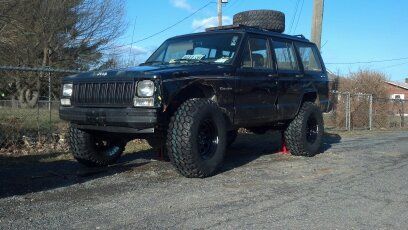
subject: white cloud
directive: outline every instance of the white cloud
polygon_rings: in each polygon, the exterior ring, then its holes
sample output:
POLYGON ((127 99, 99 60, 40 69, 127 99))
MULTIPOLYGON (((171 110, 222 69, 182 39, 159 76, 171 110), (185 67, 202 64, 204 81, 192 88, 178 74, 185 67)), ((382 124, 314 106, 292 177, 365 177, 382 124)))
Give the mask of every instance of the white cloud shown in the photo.
POLYGON ((186 1, 188 0, 170 0, 171 3, 174 7, 182 9, 189 11, 192 11, 193 9, 191 5, 186 1))
POLYGON ((133 46, 134 47, 130 47, 128 48, 132 51, 129 51, 133 54, 131 55, 146 55, 152 52, 147 49, 143 47, 133 46))
MULTIPOLYGON (((194 19, 192 25, 193 29, 197 31, 202 31, 210 27, 214 27, 218 26, 218 17, 210 17, 208 18, 203 19, 197 20, 199 19, 194 19)), ((223 25, 228 25, 232 24, 232 18, 228 16, 223 16, 222 21, 223 21, 223 25)))
POLYGON ((121 47, 117 49, 117 53, 122 54, 131 55, 146 55, 152 53, 152 51, 147 48, 133 45, 134 46, 128 45, 121 47))

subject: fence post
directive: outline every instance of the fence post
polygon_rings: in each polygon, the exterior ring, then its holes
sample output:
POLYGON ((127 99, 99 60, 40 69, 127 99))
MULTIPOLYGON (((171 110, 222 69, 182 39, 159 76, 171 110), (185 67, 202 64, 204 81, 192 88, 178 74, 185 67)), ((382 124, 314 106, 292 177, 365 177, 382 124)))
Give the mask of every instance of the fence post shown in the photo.
POLYGON ((349 99, 349 95, 350 94, 346 93, 346 107, 345 105, 346 111, 345 111, 346 113, 346 117, 345 115, 346 119, 346 128, 347 132, 349 130, 348 127, 348 109, 349 99))
POLYGON ((52 93, 52 83, 51 72, 48 72, 49 84, 48 89, 48 99, 49 115, 49 140, 52 140, 52 110, 51 105, 52 99, 51 101, 52 93))
POLYGON ((401 102, 402 110, 401 122, 401 126, 402 128, 405 127, 405 108, 404 103, 405 105, 406 100, 402 100, 401 102))
POLYGON ((346 128, 349 132, 351 129, 351 97, 350 92, 347 93, 346 108, 346 128))
MULTIPOLYGON (((37 124, 37 143, 40 143, 41 134, 40 129, 40 110, 39 105, 40 107, 39 101, 40 103, 40 97, 39 97, 36 103, 37 105, 37 120, 36 118, 37 124)), ((40 81, 41 79, 39 75, 38 74, 37 77, 40 81)), ((44 74, 42 73, 44 72, 40 72, 40 75, 44 74)))
POLYGON ((369 95, 369 129, 371 132, 372 128, 372 124, 373 108, 373 95, 371 95, 373 94, 369 95))
POLYGON ((51 74, 52 73, 48 72, 48 102, 49 106, 47 107, 49 107, 49 111, 51 111, 51 74))

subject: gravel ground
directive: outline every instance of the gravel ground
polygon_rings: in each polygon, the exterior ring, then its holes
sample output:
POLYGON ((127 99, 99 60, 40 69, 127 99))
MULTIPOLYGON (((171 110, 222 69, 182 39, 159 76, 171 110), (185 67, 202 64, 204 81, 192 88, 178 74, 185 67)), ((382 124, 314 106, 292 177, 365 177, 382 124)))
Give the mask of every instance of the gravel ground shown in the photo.
POLYGON ((267 229, 275 228, 308 229, 407 229, 408 223, 408 131, 368 133, 346 137, 333 134, 326 137, 325 152, 312 158, 273 154, 280 141, 271 134, 262 136, 242 135, 229 151, 221 172, 216 176, 205 179, 187 179, 180 176, 174 171, 169 163, 154 160, 154 153, 147 151, 126 155, 118 165, 109 168, 92 171, 81 167, 73 161, 65 159, 48 161, 45 156, 37 156, 28 163, 4 163, 11 160, 4 157, 0 158, 3 163, 0 170, 0 229, 64 229, 69 228, 104 229, 108 228, 123 229, 145 228, 150 229, 164 228, 267 229))

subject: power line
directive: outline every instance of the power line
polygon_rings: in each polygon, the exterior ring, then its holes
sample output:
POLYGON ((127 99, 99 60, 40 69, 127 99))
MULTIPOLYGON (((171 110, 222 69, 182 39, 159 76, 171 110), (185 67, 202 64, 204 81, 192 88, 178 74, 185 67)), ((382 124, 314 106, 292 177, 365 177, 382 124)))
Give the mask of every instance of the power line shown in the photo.
POLYGON ((294 28, 293 33, 295 33, 299 23, 303 10, 303 8, 305 0, 302 0, 302 2, 300 10, 297 21, 294 28))
POLYGON ((225 12, 229 12, 230 10, 236 6, 237 6, 240 1, 241 0, 236 0, 228 6, 226 8, 225 12))
POLYGON ((211 1, 209 2, 200 8, 189 15, 173 24, 166 28, 161 30, 160 31, 143 38, 136 41, 132 42, 128 44, 121 45, 113 47, 111 48, 119 48, 127 46, 136 44, 143 41, 147 40, 160 34, 168 30, 173 28, 183 22, 190 18, 196 14, 200 11, 212 4, 216 3, 212 1, 211 1))
POLYGON ((291 32, 293 27, 297 14, 300 2, 300 0, 297 0, 296 3, 295 7, 295 11, 291 21, 290 29, 289 30, 291 34, 291 32))
POLYGON ((408 60, 408 57, 405 57, 403 58, 387 59, 383 60, 379 60, 363 61, 349 62, 345 62, 333 63, 335 62, 330 63, 330 62, 324 64, 333 65, 346 65, 363 64, 380 63, 385 62, 389 62, 403 60, 408 60))
MULTIPOLYGON (((132 41, 131 39, 132 43, 134 42, 135 27, 136 28, 137 17, 136 15, 134 22, 132 36, 132 41)), ((129 49, 129 58, 132 54, 133 44, 132 44, 131 45, 129 49)))
POLYGON ((382 67, 378 69, 386 69, 395 67, 404 65, 408 64, 408 62, 403 62, 405 63, 401 63, 393 65, 382 67))

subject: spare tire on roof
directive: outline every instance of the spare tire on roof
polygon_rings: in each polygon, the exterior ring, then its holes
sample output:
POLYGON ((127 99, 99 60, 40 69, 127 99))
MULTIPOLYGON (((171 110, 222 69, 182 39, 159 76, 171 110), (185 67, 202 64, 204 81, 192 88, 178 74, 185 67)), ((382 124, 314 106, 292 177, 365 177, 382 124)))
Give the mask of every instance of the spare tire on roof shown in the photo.
POLYGON ((246 11, 235 14, 233 18, 233 25, 242 25, 261 28, 263 29, 270 30, 275 32, 282 33, 285 31, 285 14, 281 12, 272 10, 249 10, 251 11, 246 11))

